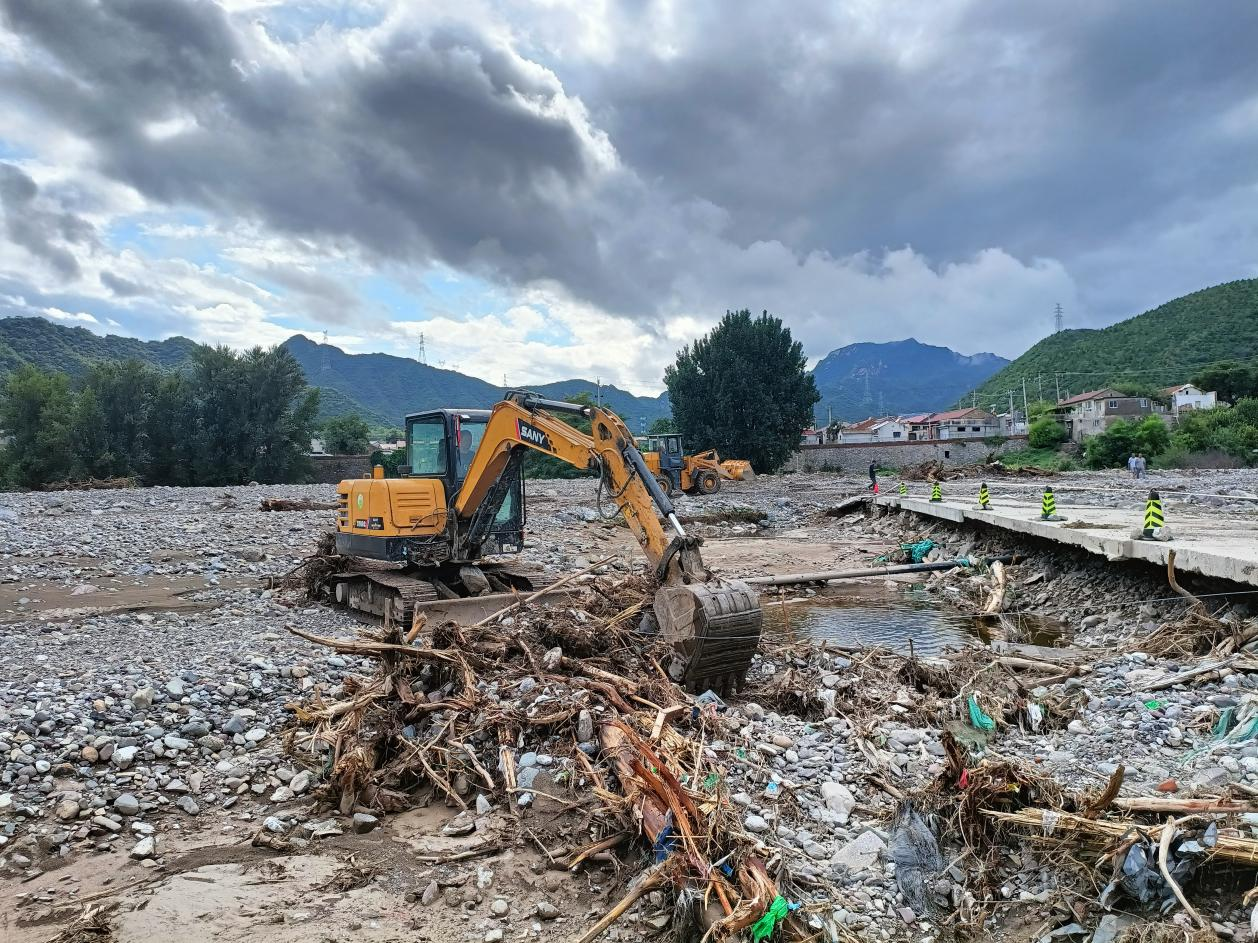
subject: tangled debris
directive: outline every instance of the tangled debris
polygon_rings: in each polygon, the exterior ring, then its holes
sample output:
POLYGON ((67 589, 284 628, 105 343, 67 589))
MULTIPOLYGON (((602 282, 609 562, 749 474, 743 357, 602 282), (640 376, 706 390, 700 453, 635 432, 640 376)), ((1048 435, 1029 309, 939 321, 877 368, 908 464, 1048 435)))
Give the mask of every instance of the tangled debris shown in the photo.
POLYGON ((1055 477, 1058 473, 1052 470, 1033 466, 1027 466, 1012 468, 997 460, 960 466, 944 465, 943 461, 933 460, 925 462, 901 467, 897 477, 905 481, 946 481, 985 477, 1003 477, 1034 478, 1055 477))
POLYGON ((634 834, 648 847, 650 866, 628 893, 584 938, 592 939, 652 888, 672 887, 677 897, 676 914, 717 940, 767 920, 767 932, 781 921, 792 938, 803 939, 788 900, 798 892, 780 857, 745 830, 722 788, 727 776, 707 744, 719 701, 711 694, 692 699, 663 671, 667 643, 633 630, 654 589, 645 575, 618 580, 590 578, 563 604, 529 604, 481 625, 439 624, 364 630, 359 639, 337 639, 294 633, 340 652, 371 656, 378 666, 372 676, 348 678, 334 698, 317 695, 291 706, 298 722, 285 741, 291 753, 324 772, 323 797, 345 814, 360 809, 394 813, 439 796, 461 810, 485 810, 491 800, 504 801, 520 816, 540 797, 588 817, 591 843, 572 852, 570 867, 634 834))
POLYGON ((42 486, 41 491, 82 491, 132 489, 140 487, 139 479, 131 476, 102 479, 93 478, 65 480, 48 483, 42 486))
POLYGON ((290 511, 333 510, 338 507, 337 502, 318 501, 309 499, 289 499, 270 497, 260 499, 260 510, 285 512, 290 511))

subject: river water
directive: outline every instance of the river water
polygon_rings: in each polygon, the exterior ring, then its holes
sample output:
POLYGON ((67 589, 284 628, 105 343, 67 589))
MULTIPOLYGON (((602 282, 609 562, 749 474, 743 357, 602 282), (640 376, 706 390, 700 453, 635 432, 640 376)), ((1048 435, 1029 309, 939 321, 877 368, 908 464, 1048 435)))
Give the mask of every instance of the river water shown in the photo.
POLYGON ((853 584, 836 591, 802 600, 780 602, 769 592, 762 596, 767 637, 805 637, 830 641, 843 648, 881 647, 906 655, 911 645, 917 655, 929 656, 964 647, 988 644, 994 638, 1049 646, 1061 636, 1060 625, 1019 615, 1005 615, 1005 625, 943 608, 920 588, 891 589, 853 584))

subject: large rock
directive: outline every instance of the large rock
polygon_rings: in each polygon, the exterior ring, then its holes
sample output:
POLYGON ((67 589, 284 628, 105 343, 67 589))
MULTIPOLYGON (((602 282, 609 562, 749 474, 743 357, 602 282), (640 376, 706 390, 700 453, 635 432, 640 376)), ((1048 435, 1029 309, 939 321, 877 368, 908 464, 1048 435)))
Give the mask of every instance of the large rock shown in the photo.
POLYGON ((821 785, 821 794, 827 809, 834 814, 836 822, 841 825, 848 822, 856 803, 855 797, 845 785, 837 782, 826 782, 821 785))
POLYGON ((137 797, 130 793, 122 793, 114 800, 113 805, 114 810, 121 814, 129 816, 133 816, 138 814, 141 808, 137 797))
POLYGON ((843 866, 854 872, 872 869, 886 850, 886 843, 874 831, 865 831, 837 851, 831 859, 832 864, 843 866))

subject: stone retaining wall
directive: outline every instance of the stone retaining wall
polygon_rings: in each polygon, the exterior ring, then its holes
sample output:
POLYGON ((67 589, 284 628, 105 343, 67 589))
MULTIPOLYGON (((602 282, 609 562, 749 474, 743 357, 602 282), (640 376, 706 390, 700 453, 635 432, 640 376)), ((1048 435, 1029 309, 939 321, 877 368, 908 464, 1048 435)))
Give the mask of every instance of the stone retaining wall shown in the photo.
POLYGON ((788 463, 785 470, 800 472, 821 471, 840 471, 851 474, 864 473, 871 461, 884 468, 897 468, 929 461, 940 461, 945 466, 981 463, 990 455, 1025 447, 1026 436, 1007 437, 1000 445, 991 445, 983 439, 950 439, 946 440, 876 443, 861 443, 801 446, 788 463))
POLYGON ((310 455, 311 471, 310 483, 325 484, 335 484, 345 479, 368 476, 371 472, 370 453, 358 455, 310 455))

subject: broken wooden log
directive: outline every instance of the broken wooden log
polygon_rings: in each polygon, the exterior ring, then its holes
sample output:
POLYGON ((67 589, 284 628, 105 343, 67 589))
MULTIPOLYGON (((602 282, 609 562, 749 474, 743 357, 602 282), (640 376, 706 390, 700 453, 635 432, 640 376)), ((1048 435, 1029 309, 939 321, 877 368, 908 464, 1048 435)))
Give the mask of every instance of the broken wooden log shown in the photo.
POLYGON ((325 502, 303 499, 262 498, 260 502, 260 510, 281 512, 294 511, 329 510, 335 510, 338 506, 337 502, 325 502))
MULTIPOLYGON (((1164 826, 1156 825, 1147 826, 1131 820, 1089 819, 1082 816, 1050 809, 1025 808, 1016 812, 1008 813, 991 810, 982 810, 983 815, 994 820, 1037 831, 1045 837, 1060 837, 1067 833, 1076 833, 1081 837, 1106 842, 1122 837, 1135 827, 1152 836, 1164 826)), ((1213 853, 1215 857, 1252 867, 1258 866, 1258 839, 1220 833, 1213 853)))
MULTIPOLYGON (((929 563, 893 565, 864 569, 827 571, 754 577, 744 580, 747 584, 776 586, 837 581, 910 573, 952 569, 956 567, 968 567, 976 564, 967 558, 929 563)), ((983 565, 1013 562, 1014 554, 1005 554, 1000 556, 988 557, 976 562, 983 565)))

